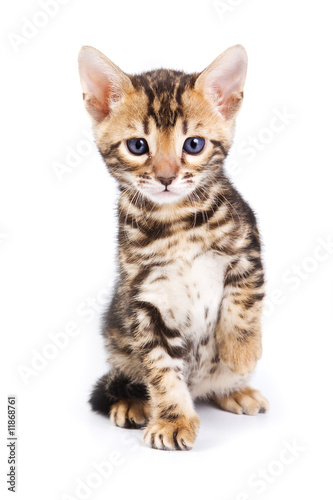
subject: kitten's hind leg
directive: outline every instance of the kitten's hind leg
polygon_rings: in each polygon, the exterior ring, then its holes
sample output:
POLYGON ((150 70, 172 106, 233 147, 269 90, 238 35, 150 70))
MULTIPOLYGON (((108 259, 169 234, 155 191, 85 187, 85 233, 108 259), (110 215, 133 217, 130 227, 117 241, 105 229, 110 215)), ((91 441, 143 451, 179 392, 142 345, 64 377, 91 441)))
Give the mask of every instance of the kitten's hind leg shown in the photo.
POLYGON ((136 429, 144 427, 147 423, 149 419, 150 413, 150 405, 147 401, 143 402, 143 401, 122 400, 113 405, 110 412, 110 418, 111 422, 120 427, 129 428, 136 428, 136 429))
POLYGON ((265 413, 269 408, 269 402, 260 392, 249 387, 232 392, 223 396, 214 395, 212 398, 215 403, 223 410, 238 414, 255 415, 259 413, 265 413))
POLYGON ((149 398, 146 386, 142 383, 133 382, 124 374, 111 371, 99 379, 96 384, 91 394, 89 401, 93 411, 106 416, 110 416, 111 421, 117 426, 129 428, 139 428, 144 426, 148 422, 150 410, 149 398))

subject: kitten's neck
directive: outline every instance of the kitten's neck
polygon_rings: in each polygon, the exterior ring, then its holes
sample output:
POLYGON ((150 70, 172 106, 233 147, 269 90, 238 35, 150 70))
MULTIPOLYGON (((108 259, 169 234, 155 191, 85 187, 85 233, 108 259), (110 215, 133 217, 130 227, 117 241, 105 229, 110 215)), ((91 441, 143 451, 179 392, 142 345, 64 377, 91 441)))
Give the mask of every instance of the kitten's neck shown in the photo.
POLYGON ((230 209, 237 200, 237 192, 222 171, 221 174, 210 183, 199 187, 192 193, 182 200, 176 203, 157 204, 151 201, 134 190, 124 189, 120 188, 120 194, 118 206, 119 224, 124 225, 130 224, 134 227, 140 228, 151 225, 176 223, 182 221, 187 224, 189 229, 205 224, 209 225, 209 221, 217 216, 221 217, 222 213, 230 213, 230 209))

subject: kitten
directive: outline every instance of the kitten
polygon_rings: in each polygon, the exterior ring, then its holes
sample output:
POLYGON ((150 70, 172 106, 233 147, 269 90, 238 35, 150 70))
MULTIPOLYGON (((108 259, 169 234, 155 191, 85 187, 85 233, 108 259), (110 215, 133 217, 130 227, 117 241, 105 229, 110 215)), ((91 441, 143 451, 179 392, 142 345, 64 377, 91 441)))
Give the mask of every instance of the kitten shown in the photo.
POLYGON ((242 101, 247 65, 245 49, 238 45, 228 49, 201 73, 192 74, 162 69, 136 75, 127 75, 95 48, 85 46, 79 54, 79 68, 85 104, 92 119, 96 144, 110 172, 119 183, 118 281, 112 302, 105 317, 104 334, 111 370, 97 382, 90 399, 93 410, 109 416, 112 422, 121 427, 134 428, 145 427, 144 441, 153 448, 172 450, 188 450, 193 446, 199 427, 199 420, 194 408, 194 399, 201 398, 211 400, 221 409, 240 414, 254 415, 268 410, 268 402, 261 394, 247 385, 249 377, 261 355, 261 316, 264 294, 264 277, 260 249, 260 239, 254 214, 226 177, 223 164, 232 142, 235 120, 242 101))

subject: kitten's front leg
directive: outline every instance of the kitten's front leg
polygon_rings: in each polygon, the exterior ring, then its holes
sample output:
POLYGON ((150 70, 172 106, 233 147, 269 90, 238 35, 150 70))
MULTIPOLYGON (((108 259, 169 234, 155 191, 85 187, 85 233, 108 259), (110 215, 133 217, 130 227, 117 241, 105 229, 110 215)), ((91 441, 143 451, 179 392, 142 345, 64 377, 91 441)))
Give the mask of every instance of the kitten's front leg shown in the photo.
POLYGON ((220 358, 231 370, 243 376, 252 372, 261 356, 262 351, 261 340, 261 318, 264 293, 264 276, 260 256, 254 257, 244 262, 244 258, 226 272, 224 290, 219 319, 216 331, 216 336, 219 346, 220 358))
POLYGON ((186 347, 178 331, 169 329, 165 324, 158 309, 150 303, 137 301, 135 305, 136 313, 136 323, 133 331, 146 371, 146 383, 149 389, 152 412, 150 421, 144 433, 144 440, 150 447, 166 450, 189 450, 193 446, 199 426, 199 420, 194 409, 193 401, 183 376, 184 360, 186 353, 186 347))
POLYGON ((165 450, 189 450, 193 447, 199 427, 199 420, 194 410, 192 400, 186 385, 182 377, 182 370, 174 370, 171 360, 163 356, 166 365, 172 365, 164 368, 152 367, 150 378, 148 385, 153 409, 153 415, 144 433, 144 442, 154 448, 165 450))

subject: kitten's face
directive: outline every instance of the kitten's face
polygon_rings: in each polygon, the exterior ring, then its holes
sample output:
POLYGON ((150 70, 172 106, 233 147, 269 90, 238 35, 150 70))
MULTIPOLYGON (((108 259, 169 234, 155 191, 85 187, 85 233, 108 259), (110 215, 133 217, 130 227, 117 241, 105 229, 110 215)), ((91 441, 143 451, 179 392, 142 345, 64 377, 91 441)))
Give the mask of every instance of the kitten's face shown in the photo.
POLYGON ((177 203, 187 198, 195 198, 197 189, 204 190, 211 183, 222 164, 232 140, 235 116, 240 106, 245 75, 239 76, 239 67, 244 71, 244 50, 236 46, 243 59, 230 69, 230 54, 225 65, 230 74, 229 80, 224 73, 222 79, 218 71, 221 57, 201 75, 190 75, 177 71, 159 70, 135 76, 127 76, 96 50, 88 47, 82 49, 80 64, 81 80, 88 110, 93 118, 96 143, 111 173, 118 181, 121 187, 155 203, 162 204, 177 203), (217 86, 222 84, 229 89, 228 93, 217 86))

